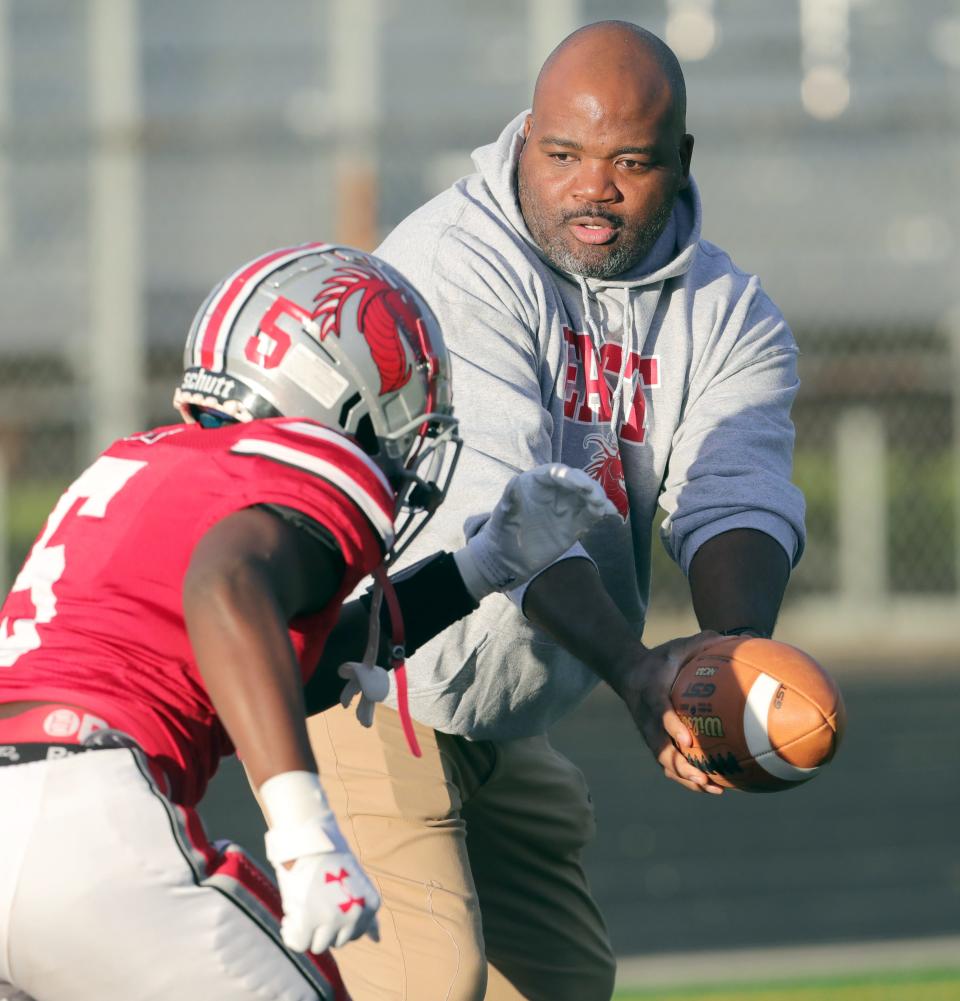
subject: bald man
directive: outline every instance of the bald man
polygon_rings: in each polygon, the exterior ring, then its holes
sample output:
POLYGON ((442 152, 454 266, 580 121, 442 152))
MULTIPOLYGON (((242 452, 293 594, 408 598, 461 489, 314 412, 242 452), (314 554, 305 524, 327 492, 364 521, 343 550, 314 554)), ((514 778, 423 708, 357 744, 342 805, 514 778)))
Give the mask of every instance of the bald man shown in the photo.
POLYGON ((312 721, 312 740, 334 810, 383 900, 380 944, 353 942, 337 956, 350 991, 366 1001, 608 1001, 616 963, 581 865, 581 851, 594 831, 589 797, 580 771, 551 748, 545 732, 602 680, 621 697, 666 777, 694 793, 721 793, 682 753, 690 738, 668 702, 668 689, 684 656, 714 634, 703 633, 650 649, 641 641, 648 602, 652 524, 658 503, 666 512, 661 541, 689 578, 693 607, 704 631, 771 634, 792 564, 800 557, 804 538, 802 497, 790 481, 793 431, 788 413, 797 388, 795 340, 755 276, 739 271, 723 251, 702 239, 700 197, 690 173, 693 137, 686 132, 684 76, 672 52, 657 37, 628 22, 600 22, 576 31, 551 54, 538 78, 532 109, 513 119, 496 142, 473 153, 477 170, 403 221, 376 252, 409 276, 438 314, 451 354, 465 451, 449 498, 408 557, 459 546, 464 518, 490 508, 512 474, 555 459, 582 468, 599 480, 619 511, 525 588, 501 598, 425 646, 410 662, 410 700, 425 758, 410 759, 395 712, 378 712, 373 733, 362 732, 347 714, 331 712, 312 721))

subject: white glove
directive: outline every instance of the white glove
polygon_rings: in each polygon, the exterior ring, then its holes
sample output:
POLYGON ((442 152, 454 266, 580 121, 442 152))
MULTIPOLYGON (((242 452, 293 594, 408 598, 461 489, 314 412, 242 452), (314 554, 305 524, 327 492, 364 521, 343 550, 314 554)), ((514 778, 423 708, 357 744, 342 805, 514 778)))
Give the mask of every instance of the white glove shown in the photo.
POLYGON ((294 770, 275 776, 263 783, 259 792, 270 822, 270 828, 265 836, 266 854, 276 871, 283 909, 281 932, 284 943, 293 951, 321 953, 332 946, 339 947, 365 934, 379 941, 376 912, 380 905, 380 897, 347 845, 330 810, 316 774, 294 770))
POLYGON ((389 692, 389 673, 379 665, 356 662, 346 662, 338 668, 338 675, 347 680, 340 694, 340 704, 347 709, 356 695, 360 693, 360 698, 356 711, 357 720, 366 728, 372 727, 375 705, 384 700, 389 692))
POLYGON ((477 601, 491 592, 511 590, 531 579, 561 556, 600 519, 617 512, 599 484, 582 470, 552 463, 518 474, 508 483, 500 500, 486 522, 454 556, 465 585, 477 601))

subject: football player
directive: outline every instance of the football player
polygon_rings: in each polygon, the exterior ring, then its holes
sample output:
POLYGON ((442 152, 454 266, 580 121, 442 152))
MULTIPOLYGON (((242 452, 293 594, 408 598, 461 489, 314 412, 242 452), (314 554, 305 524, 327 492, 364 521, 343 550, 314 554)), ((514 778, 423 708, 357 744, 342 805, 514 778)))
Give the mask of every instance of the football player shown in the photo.
POLYGON ((441 502, 460 445, 451 406, 448 360, 436 321, 416 291, 387 265, 353 249, 312 243, 263 255, 217 285, 193 322, 185 349, 185 371, 174 402, 185 421, 114 442, 66 491, 49 516, 0 613, 0 982, 49 1001, 180 999, 346 999, 329 948, 376 931, 377 892, 348 848, 325 799, 305 730, 304 714, 360 695, 358 714, 365 723, 388 685, 378 660, 382 618, 401 712, 405 716, 401 606, 406 614, 407 646, 416 646, 474 608, 486 593, 516 587, 567 550, 611 506, 591 478, 558 465, 540 467, 513 480, 489 518, 460 550, 428 561, 392 588, 383 566, 441 502), (266 848, 280 888, 235 844, 208 842, 195 808, 221 757, 238 751, 268 817, 266 848), (353 604, 327 658, 316 667, 344 599, 368 573, 378 581, 365 606, 353 604))

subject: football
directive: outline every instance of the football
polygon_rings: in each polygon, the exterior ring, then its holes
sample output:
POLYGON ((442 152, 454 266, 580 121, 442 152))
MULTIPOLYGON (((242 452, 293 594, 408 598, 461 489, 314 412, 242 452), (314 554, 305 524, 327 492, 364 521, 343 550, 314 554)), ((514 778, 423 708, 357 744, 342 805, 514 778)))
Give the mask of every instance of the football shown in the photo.
POLYGON ((732 637, 708 645, 683 664, 671 690, 671 701, 693 738, 693 746, 683 754, 720 786, 754 792, 773 792, 792 788, 812 779, 834 756, 844 731, 846 716, 842 696, 833 678, 813 658, 795 647, 771 639, 732 637))

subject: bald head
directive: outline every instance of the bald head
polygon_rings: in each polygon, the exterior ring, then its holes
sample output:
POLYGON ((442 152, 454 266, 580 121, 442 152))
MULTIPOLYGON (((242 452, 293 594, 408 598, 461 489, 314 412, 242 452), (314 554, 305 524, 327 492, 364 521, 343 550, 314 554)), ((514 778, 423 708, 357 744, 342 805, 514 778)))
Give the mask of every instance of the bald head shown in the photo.
POLYGON ((605 20, 579 29, 563 41, 546 60, 536 83, 532 111, 526 120, 517 176, 517 195, 525 223, 537 244, 557 269, 595 278, 613 278, 640 265, 668 223, 677 193, 688 186, 693 137, 685 133, 685 87, 682 72, 674 54, 658 37, 632 23, 605 20))
POLYGON ((608 20, 587 25, 571 33, 551 52, 541 69, 534 88, 533 111, 536 116, 538 105, 557 100, 571 100, 577 96, 597 92, 617 95, 618 99, 638 106, 666 102, 670 106, 667 112, 676 137, 685 133, 686 91, 682 69, 674 53, 658 36, 631 22, 608 20))

